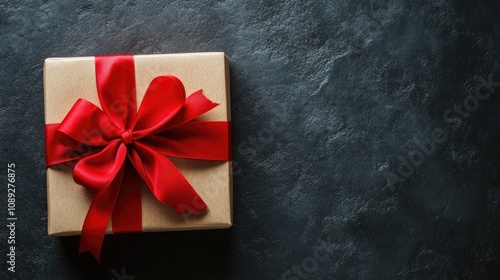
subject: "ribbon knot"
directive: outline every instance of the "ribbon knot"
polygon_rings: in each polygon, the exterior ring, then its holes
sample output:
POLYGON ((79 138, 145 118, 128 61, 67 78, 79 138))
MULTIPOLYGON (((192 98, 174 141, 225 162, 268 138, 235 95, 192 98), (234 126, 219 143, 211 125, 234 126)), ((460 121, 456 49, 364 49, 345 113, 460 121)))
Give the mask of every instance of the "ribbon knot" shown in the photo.
POLYGON ((137 111, 134 57, 131 55, 95 57, 97 91, 102 109, 83 99, 79 99, 60 124, 46 124, 46 167, 69 162, 76 162, 73 172, 75 182, 92 191, 94 195, 82 229, 80 243, 80 252, 90 251, 99 262, 102 244, 107 226, 111 218, 113 232, 142 232, 141 185, 143 181, 159 201, 174 207, 177 213, 192 212, 196 214, 206 209, 206 204, 171 161, 166 156, 205 160, 230 161, 229 122, 211 122, 194 120, 200 115, 212 109, 218 105, 205 97, 200 90, 187 97, 182 82, 174 76, 157 76, 151 82, 137 111), (88 152, 83 155, 79 153, 83 144, 88 152), (90 135, 88 131, 99 131, 90 135))
POLYGON ((121 134, 121 138, 122 140, 125 145, 132 143, 133 139, 132 134, 130 130, 124 130, 121 134))

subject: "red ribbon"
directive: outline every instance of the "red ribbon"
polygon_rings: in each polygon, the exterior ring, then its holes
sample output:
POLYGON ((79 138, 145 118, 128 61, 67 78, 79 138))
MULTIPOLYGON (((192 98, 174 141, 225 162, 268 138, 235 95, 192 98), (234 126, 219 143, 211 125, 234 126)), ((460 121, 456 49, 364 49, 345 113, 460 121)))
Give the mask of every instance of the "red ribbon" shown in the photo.
POLYGON ((46 124, 46 167, 69 162, 76 163, 73 170, 74 181, 93 192, 94 196, 83 226, 80 241, 80 252, 90 251, 98 261, 106 229, 111 217, 113 233, 142 232, 141 184, 143 180, 159 201, 174 207, 177 213, 192 212, 196 214, 206 209, 206 204, 170 160, 166 156, 196 159, 225 161, 230 160, 230 122, 218 122, 196 121, 196 117, 212 109, 218 105, 205 97, 200 90, 186 98, 184 86, 180 80, 173 76, 159 76, 152 80, 137 112, 134 57, 130 55, 95 57, 95 63, 97 90, 102 110, 87 100, 79 99, 60 124, 46 124))

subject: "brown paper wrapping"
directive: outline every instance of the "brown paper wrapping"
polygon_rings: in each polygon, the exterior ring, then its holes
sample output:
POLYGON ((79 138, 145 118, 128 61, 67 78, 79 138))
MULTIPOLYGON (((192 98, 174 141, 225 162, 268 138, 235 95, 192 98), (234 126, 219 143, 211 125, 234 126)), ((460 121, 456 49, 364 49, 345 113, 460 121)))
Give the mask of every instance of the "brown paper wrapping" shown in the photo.
MULTIPOLYGON (((209 207, 201 215, 186 214, 178 215, 172 207, 159 203, 146 186, 142 186, 142 223, 144 232, 225 228, 232 226, 232 171, 231 162, 219 162, 170 158, 202 198, 209 207)), ((228 61, 224 53, 188 53, 184 54, 135 55, 135 65, 137 92, 137 103, 139 107, 147 87, 154 77, 162 75, 174 75, 184 83, 187 97, 200 88, 205 96, 220 105, 199 117, 198 120, 215 121, 230 121, 229 76, 228 61)), ((45 60, 44 71, 45 124, 61 122, 78 98, 83 98, 100 107, 96 87, 94 57, 75 57, 71 58, 49 58, 45 60)), ((70 168, 47 168, 48 234, 61 236, 80 234, 82 226, 92 199, 92 194, 84 188, 73 181, 70 168)), ((112 234, 110 222, 106 234, 112 234)))

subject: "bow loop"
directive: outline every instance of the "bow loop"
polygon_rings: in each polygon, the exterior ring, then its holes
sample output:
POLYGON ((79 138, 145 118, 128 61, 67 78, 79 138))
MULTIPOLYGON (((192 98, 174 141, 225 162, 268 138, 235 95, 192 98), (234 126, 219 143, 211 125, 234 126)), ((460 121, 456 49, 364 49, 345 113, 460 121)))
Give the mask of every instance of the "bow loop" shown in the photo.
POLYGON ((190 121, 218 106, 219 104, 213 102, 207 98, 202 94, 202 90, 198 90, 189 96, 186 100, 181 109, 171 121, 163 127, 162 127, 161 131, 167 130, 176 126, 190 121))
POLYGON ((109 144, 114 139, 120 135, 120 131, 107 115, 103 111, 93 104, 86 100, 82 99, 78 99, 78 100, 66 116, 57 129, 58 133, 63 133, 80 143, 92 146, 104 146, 109 144))
POLYGON ((135 125, 134 126, 134 136, 139 139, 155 133, 157 129, 163 126, 179 112, 183 106, 186 98, 184 87, 180 81, 180 80, 172 76, 158 76, 150 84, 145 94, 138 112, 135 125))

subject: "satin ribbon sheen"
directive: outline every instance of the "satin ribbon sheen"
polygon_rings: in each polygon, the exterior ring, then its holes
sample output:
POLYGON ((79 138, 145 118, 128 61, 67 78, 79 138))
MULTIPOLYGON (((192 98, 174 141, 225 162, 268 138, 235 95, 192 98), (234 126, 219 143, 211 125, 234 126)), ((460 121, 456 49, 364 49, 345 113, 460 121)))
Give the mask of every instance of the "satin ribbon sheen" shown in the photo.
POLYGON ((73 178, 75 182, 93 192, 93 199, 82 228, 79 252, 89 251, 99 262, 101 248, 108 223, 112 216, 112 229, 114 233, 142 232, 141 184, 144 181, 156 198, 161 202, 173 206, 177 213, 192 212, 196 214, 206 209, 206 205, 202 199, 174 165, 166 156, 205 160, 230 161, 230 122, 206 121, 195 121, 196 117, 212 109, 218 105, 205 97, 200 90, 187 97, 182 82, 174 76, 159 76, 153 79, 148 87, 138 111, 136 100, 135 68, 133 55, 95 56, 95 66, 97 91, 102 109, 84 99, 78 100, 60 124, 46 124, 46 163, 47 167, 65 163, 74 163, 73 178))

